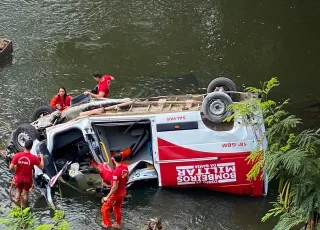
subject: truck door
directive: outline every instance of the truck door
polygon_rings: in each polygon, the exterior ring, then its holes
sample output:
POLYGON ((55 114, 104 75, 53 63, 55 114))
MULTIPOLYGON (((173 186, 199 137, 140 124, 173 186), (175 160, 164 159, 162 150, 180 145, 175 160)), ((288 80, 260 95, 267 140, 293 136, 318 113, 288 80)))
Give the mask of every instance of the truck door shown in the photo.
POLYGON ((105 162, 112 168, 113 168, 113 164, 112 164, 110 151, 107 137, 104 132, 106 131, 101 127, 93 124, 92 127, 92 128, 94 132, 91 137, 93 139, 94 145, 95 146, 92 146, 97 157, 98 159, 99 157, 99 162, 105 162))
POLYGON ((187 173, 193 175, 195 172, 194 165, 200 165, 203 160, 201 151, 194 150, 192 148, 194 140, 198 139, 198 114, 193 112, 194 113, 185 113, 170 115, 160 115, 156 119, 156 131, 158 150, 158 157, 155 161, 158 165, 160 169, 160 175, 159 180, 160 186, 172 186, 193 184, 196 182, 188 180, 183 181, 178 178, 179 174, 187 173))

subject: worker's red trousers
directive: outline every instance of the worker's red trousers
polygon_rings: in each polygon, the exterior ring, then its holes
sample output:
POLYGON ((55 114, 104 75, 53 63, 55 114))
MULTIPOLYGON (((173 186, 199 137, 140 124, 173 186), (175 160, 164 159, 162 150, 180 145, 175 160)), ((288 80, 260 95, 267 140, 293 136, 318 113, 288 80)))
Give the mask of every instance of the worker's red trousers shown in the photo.
POLYGON ((122 215, 122 206, 124 198, 126 194, 127 193, 124 193, 120 194, 112 194, 108 199, 106 202, 104 202, 101 208, 102 218, 104 225, 108 227, 113 225, 112 224, 110 217, 110 212, 112 207, 113 207, 113 211, 115 218, 116 223, 119 225, 121 225, 122 215))

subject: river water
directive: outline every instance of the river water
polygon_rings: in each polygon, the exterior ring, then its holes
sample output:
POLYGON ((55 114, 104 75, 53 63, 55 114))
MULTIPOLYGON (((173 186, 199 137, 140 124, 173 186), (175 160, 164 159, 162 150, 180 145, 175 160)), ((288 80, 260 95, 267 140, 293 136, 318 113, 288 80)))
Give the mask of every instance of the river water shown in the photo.
MULTIPOLYGON (((90 88, 94 87, 95 83, 90 74, 97 70, 115 77, 110 97, 114 98, 168 94, 204 92, 209 82, 217 76, 226 76, 234 80, 240 89, 244 86, 259 86, 260 82, 276 76, 282 84, 273 93, 274 98, 278 101, 291 97, 290 110, 305 120, 307 126, 316 127, 317 115, 311 103, 318 102, 319 68, 320 37, 319 26, 320 5, 318 0, 301 1, 297 0, 266 1, 262 0, 197 0, 129 1, 112 0, 108 1, 94 0, 45 1, 25 0, 19 1, 3 0, 0 4, 0 35, 12 39, 14 44, 14 52, 12 57, 0 65, 0 119, 14 126, 27 121, 33 109, 40 105, 47 104, 59 86, 65 86, 70 94, 74 96, 90 88)), ((260 223, 260 219, 269 207, 268 203, 275 198, 272 189, 267 197, 257 198, 229 195, 198 190, 183 190, 161 189, 155 187, 131 190, 132 198, 128 199, 124 206, 124 225, 129 229, 142 229, 138 224, 153 216, 158 216, 163 218, 168 229, 271 229, 275 222, 260 223)), ((63 188, 61 199, 56 200, 57 206, 65 211, 73 229, 97 229, 100 222, 99 199, 81 195, 63 188)), ((7 171, 5 166, 1 163, 0 194, 1 203, 7 208, 11 205, 8 199, 8 181, 11 176, 7 171)), ((34 204, 34 211, 42 221, 47 222, 50 210, 39 194, 33 193, 31 197, 34 204)), ((3 142, 8 138, 9 132, 1 132, 0 136, 3 142)))

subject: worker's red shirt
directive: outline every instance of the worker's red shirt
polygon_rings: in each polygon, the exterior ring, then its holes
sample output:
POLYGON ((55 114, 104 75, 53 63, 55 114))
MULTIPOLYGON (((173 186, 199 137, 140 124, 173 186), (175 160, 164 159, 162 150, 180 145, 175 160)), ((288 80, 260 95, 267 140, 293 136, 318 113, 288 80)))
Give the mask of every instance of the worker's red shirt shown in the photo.
POLYGON ((113 171, 112 178, 112 186, 114 182, 118 181, 118 188, 115 193, 115 194, 119 195, 125 193, 126 193, 126 185, 128 178, 129 173, 128 168, 126 165, 122 164, 120 166, 116 167, 117 168, 113 171))
POLYGON ((37 166, 40 164, 40 160, 35 156, 30 153, 23 152, 19 152, 14 155, 12 162, 16 167, 15 175, 14 177, 15 183, 23 182, 28 183, 32 183, 33 181, 33 174, 32 172, 35 165, 37 166))
POLYGON ((110 166, 104 163, 101 163, 96 166, 99 167, 101 171, 100 174, 101 177, 105 183, 110 185, 112 180, 112 169, 109 167, 110 166))
POLYGON ((98 88, 98 95, 99 93, 100 92, 105 92, 104 98, 108 98, 109 94, 109 89, 111 81, 111 76, 107 75, 104 75, 103 78, 104 80, 100 82, 99 81, 98 88))
POLYGON ((68 95, 64 98, 60 97, 59 95, 55 95, 52 99, 50 103, 50 106, 55 109, 59 109, 56 106, 56 104, 60 104, 62 107, 63 108, 58 111, 62 111, 64 110, 70 106, 70 104, 72 97, 68 95))

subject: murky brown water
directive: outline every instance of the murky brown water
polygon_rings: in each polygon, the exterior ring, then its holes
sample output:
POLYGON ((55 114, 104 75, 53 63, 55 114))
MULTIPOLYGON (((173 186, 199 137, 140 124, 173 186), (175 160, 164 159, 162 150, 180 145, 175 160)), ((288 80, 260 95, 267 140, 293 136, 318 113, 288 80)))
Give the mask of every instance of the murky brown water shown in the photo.
MULTIPOLYGON (((302 1, 273 1, 251 0, 243 1, 219 0, 175 1, 171 0, 157 1, 92 1, 40 1, 29 0, 19 1, 3 0, 0 5, 0 35, 12 39, 14 44, 14 56, 5 63, 0 64, 0 118, 14 126, 27 121, 33 109, 41 104, 47 104, 59 86, 65 86, 72 95, 76 95, 85 89, 92 88, 95 84, 90 74, 96 70, 113 75, 116 79, 112 86, 111 97, 134 96, 141 93, 145 96, 164 94, 203 92, 208 83, 217 75, 231 77, 240 88, 243 84, 258 86, 260 82, 275 76, 279 78, 281 85, 273 94, 277 101, 291 96, 293 103, 290 109, 298 115, 304 117, 311 127, 317 127, 316 119, 305 108, 307 104, 318 100, 320 35, 319 28, 320 3, 316 0, 302 1)), ((139 229, 135 224, 153 216, 162 216, 172 229, 271 229, 274 222, 260 223, 260 219, 268 207, 267 203, 275 197, 271 195, 266 198, 251 198, 200 191, 173 190, 153 188, 149 189, 145 189, 131 191, 133 198, 127 201, 124 208, 124 224, 131 229, 139 229)), ((58 206, 64 210, 74 229, 96 229, 100 221, 99 210, 99 199, 75 195, 72 191, 64 190, 62 199, 57 201, 58 206)), ((0 166, 1 175, 0 184, 0 193, 2 204, 8 207, 7 194, 8 181, 11 176, 4 166, 0 166)), ((47 218, 49 211, 43 199, 37 194, 32 194, 32 200, 35 204, 35 212, 42 218, 47 218)), ((0 136, 3 141, 8 137, 9 132, 1 132, 0 136)))

